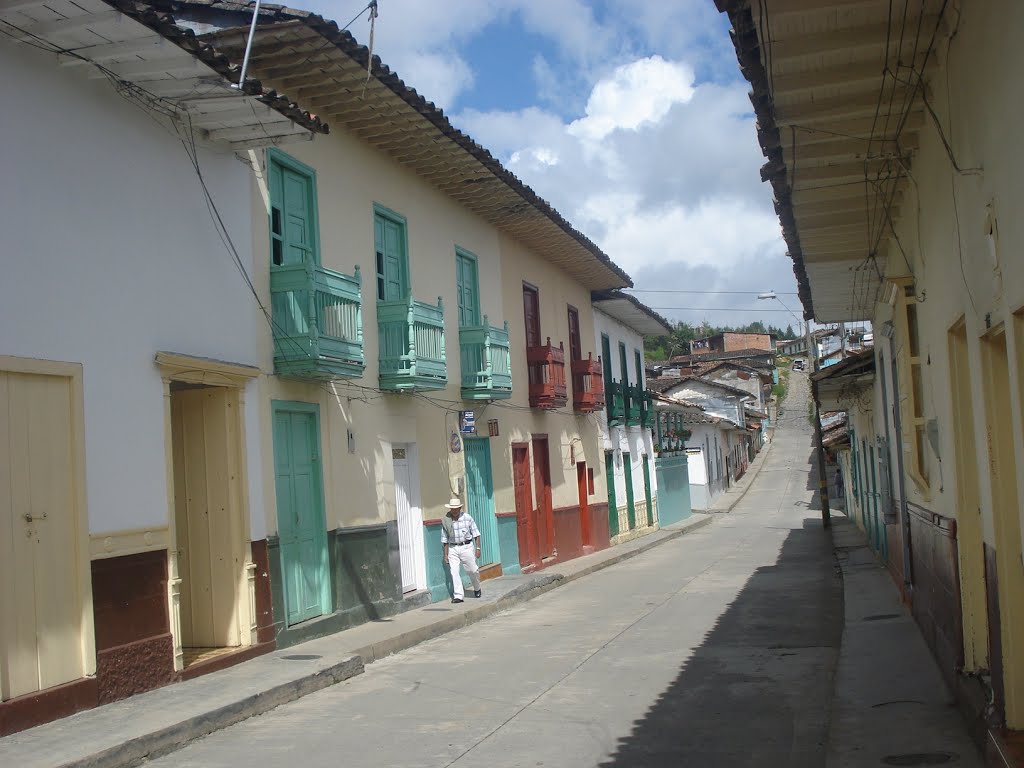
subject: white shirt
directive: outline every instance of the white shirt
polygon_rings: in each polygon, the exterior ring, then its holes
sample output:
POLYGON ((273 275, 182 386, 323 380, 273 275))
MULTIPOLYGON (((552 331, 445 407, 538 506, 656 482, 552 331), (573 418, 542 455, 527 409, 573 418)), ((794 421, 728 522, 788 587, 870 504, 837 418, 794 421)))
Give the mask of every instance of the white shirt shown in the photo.
MULTIPOLYGON (((452 519, 453 529, 453 539, 452 544, 457 545, 473 539, 481 535, 474 520, 469 513, 464 511, 458 519, 452 519)), ((441 540, 443 544, 449 542, 446 532, 442 525, 441 534, 441 540)))

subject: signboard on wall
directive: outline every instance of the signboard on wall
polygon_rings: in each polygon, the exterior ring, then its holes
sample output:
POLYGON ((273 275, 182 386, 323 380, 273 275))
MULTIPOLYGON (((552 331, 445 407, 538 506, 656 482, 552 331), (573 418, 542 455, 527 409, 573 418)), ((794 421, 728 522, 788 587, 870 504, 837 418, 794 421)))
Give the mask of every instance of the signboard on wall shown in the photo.
POLYGON ((475 435, 476 433, 475 412, 470 410, 460 412, 460 431, 462 434, 475 435))

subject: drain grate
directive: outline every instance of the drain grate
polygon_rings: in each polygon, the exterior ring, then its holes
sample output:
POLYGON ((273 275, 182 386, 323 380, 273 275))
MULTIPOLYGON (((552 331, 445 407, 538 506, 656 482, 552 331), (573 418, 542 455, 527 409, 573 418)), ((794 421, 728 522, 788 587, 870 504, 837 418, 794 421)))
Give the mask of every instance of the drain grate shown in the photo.
POLYGON ((310 654, 292 654, 278 657, 284 660, 305 661, 322 659, 322 655, 310 654))
POLYGON ((935 752, 933 753, 912 753, 892 755, 886 756, 882 762, 887 765, 898 766, 926 766, 946 764, 959 759, 959 755, 955 753, 945 752, 935 752))
POLYGON ((864 621, 875 621, 899 618, 903 616, 898 613, 890 613, 888 614, 882 614, 870 615, 862 619, 864 621))

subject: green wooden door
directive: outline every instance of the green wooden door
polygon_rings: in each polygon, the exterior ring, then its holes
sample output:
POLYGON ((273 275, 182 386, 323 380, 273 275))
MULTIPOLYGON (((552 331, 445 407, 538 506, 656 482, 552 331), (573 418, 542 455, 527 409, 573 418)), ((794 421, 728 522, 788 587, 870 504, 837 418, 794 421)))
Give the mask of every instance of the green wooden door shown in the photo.
POLYGON ((402 223, 377 213, 374 220, 374 229, 377 279, 377 299, 383 301, 395 301, 407 298, 408 294, 406 242, 405 227, 402 223))
POLYGON ((647 525, 652 526, 654 522, 653 513, 653 506, 649 458, 646 454, 642 456, 643 466, 643 472, 645 491, 645 496, 647 507, 647 525))
POLYGON ((608 450, 605 454, 605 469, 607 486, 609 525, 609 530, 611 538, 619 534, 619 522, 615 490, 614 453, 608 450))
POLYGON ((456 266, 459 327, 471 327, 480 325, 479 295, 477 265, 476 258, 461 252, 456 252, 456 266))
POLYGON ((636 528, 636 517, 634 491, 632 478, 631 453, 623 452, 623 468, 625 484, 627 505, 627 512, 629 529, 632 530, 636 528))
POLYGON ((285 599, 286 622, 290 626, 329 612, 330 592, 322 484, 319 456, 319 433, 316 406, 305 404, 274 404, 273 432, 278 528, 285 599))
POLYGON ((273 265, 281 266, 316 262, 316 210, 313 178, 296 167, 290 167, 278 153, 271 157, 269 168, 271 204, 271 256, 273 265))
POLYGON ((466 438, 464 442, 466 477, 467 481, 467 509, 476 522, 481 534, 481 557, 480 561, 482 565, 501 562, 493 495, 493 483, 489 442, 488 438, 466 438))

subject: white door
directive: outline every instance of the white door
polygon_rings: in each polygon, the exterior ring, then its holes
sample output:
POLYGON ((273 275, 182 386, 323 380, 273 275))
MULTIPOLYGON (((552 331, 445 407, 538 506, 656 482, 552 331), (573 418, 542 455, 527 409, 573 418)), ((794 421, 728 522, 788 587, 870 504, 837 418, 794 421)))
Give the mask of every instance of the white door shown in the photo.
POLYGON ((417 590, 426 577, 421 576, 423 556, 422 518, 416 491, 415 452, 413 446, 396 446, 392 449, 394 471, 402 585, 403 593, 417 590))
POLYGON ((0 372, 0 577, 0 701, 66 683, 86 675, 83 654, 83 586, 80 575, 79 520, 75 490, 76 460, 71 379, 59 376, 0 372))

